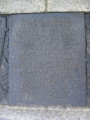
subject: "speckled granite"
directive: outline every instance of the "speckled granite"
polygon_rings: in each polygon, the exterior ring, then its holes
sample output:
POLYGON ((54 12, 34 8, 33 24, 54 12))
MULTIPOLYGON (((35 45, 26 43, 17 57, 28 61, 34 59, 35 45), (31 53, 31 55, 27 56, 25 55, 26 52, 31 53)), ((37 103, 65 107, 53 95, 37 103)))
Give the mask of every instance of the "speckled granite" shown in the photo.
POLYGON ((90 108, 73 108, 67 107, 69 108, 55 107, 42 107, 38 106, 34 107, 19 107, 19 106, 17 107, 13 106, 15 107, 11 106, 13 107, 7 106, 0 106, 0 120, 90 120, 90 108))
POLYGON ((76 12, 81 12, 79 11, 83 12, 81 11, 86 12, 90 12, 90 0, 0 0, 0 14, 8 14, 23 13, 33 13, 48 12, 73 12, 71 11, 76 12))
POLYGON ((13 14, 18 13, 37 13, 44 12, 46 8, 46 0, 0 0, 0 14, 11 14, 15 13, 13 14))

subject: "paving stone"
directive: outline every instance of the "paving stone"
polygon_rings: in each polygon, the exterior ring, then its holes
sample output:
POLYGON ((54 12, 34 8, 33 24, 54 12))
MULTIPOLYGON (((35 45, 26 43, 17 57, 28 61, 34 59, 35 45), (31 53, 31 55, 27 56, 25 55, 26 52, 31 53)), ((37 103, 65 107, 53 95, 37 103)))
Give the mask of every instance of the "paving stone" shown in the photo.
POLYGON ((90 93, 90 88, 88 88, 87 91, 87 93, 90 93))
POLYGON ((5 99, 7 91, 8 76, 8 66, 7 68, 8 65, 5 59, 5 58, 8 59, 4 56, 6 56, 5 53, 7 53, 8 49, 4 50, 6 49, 4 49, 6 45, 5 46, 6 40, 6 31, 5 33, 6 29, 6 21, 5 17, 0 17, 0 103, 4 102, 3 101, 3 99, 5 99))
POLYGON ((88 52, 87 55, 87 66, 90 66, 90 54, 88 52))
POLYGON ((73 11, 76 12, 81 11, 82 13, 82 11, 86 12, 90 12, 90 0, 0 0, 0 13, 3 14, 21 13, 30 13, 37 12, 35 13, 40 12, 58 12, 56 11, 61 12, 66 12, 71 11, 69 12, 73 11))
POLYGON ((86 14, 85 15, 86 27, 86 28, 90 29, 90 14, 88 13, 86 14))
POLYGON ((90 29, 86 29, 86 36, 87 44, 90 43, 90 29))
POLYGON ((90 107, 90 92, 87 97, 87 106, 90 107))
POLYGON ((5 35, 6 23, 6 21, 4 17, 0 17, 0 62, 1 60, 3 48, 4 39, 5 35))
POLYGON ((87 67, 87 77, 90 77, 90 66, 88 64, 87 67))
POLYGON ((87 106, 90 106, 90 14, 88 13, 86 13, 85 16, 85 22, 86 30, 85 28, 86 32, 86 38, 87 42, 86 40, 87 46, 87 106))
POLYGON ((87 53, 89 53, 90 55, 90 43, 87 43, 87 53))
POLYGON ((87 77, 90 77, 90 53, 87 53, 87 77))
POLYGON ((66 108, 62 107, 57 107, 59 106, 52 107, 48 106, 50 107, 33 106, 22 107, 18 106, 12 106, 2 105, 4 106, 0 106, 0 117, 3 118, 7 118, 7 120, 43 120, 41 119, 46 120, 90 120, 90 108, 88 107, 64 107, 66 108))
POLYGON ((46 7, 45 4, 46 4, 45 0, 0 0, 0 12, 1 14, 5 14, 20 13, 29 13, 40 12, 44 12, 46 7))
POLYGON ((90 88, 90 78, 87 78, 87 88, 90 88))
POLYGON ((72 11, 76 12, 77 11, 82 11, 80 12, 85 11, 90 11, 90 0, 47 0, 48 6, 47 7, 47 11, 50 12, 50 11, 53 12, 57 12, 55 11, 59 12, 63 12, 70 11, 71 12, 72 11))
POLYGON ((85 72, 86 74, 85 67, 85 43, 84 18, 84 14, 82 13, 49 13, 45 14, 38 14, 16 15, 11 15, 9 18, 9 104, 12 105, 46 105, 44 106, 53 105, 57 105, 66 106, 70 105, 75 106, 85 106, 86 104, 86 77, 85 72))
POLYGON ((11 119, 4 118, 0 118, 0 120, 9 120, 11 119))

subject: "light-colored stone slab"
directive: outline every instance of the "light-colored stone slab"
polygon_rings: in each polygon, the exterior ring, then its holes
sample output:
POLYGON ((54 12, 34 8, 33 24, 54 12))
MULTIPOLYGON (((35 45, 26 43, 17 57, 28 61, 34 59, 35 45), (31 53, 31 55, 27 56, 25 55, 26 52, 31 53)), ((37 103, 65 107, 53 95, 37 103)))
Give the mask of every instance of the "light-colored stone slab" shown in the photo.
POLYGON ((41 12, 45 11, 45 0, 0 0, 0 12, 1 14, 5 14, 20 13, 30 13, 37 12, 41 12))
POLYGON ((83 11, 87 12, 90 11, 90 0, 47 0, 47 5, 48 3, 47 7, 47 11, 50 12, 61 12, 74 11, 83 11))
POLYGON ((18 13, 32 13, 47 12, 67 12, 69 11, 72 12, 70 11, 77 12, 81 11, 86 12, 90 12, 90 0, 0 0, 0 14, 11 14, 15 13, 13 14, 18 13))
POLYGON ((4 106, 0 106, 0 120, 90 120, 90 108, 69 108, 53 107, 37 107, 39 106, 33 107, 18 107, 14 106, 16 107, 4 106))

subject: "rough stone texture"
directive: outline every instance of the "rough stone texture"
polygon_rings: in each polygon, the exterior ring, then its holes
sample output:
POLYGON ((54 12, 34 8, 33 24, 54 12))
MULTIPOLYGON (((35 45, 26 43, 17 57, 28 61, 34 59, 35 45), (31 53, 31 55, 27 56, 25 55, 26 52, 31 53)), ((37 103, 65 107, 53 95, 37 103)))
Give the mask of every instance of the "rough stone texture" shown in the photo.
POLYGON ((3 46, 5 34, 6 22, 5 18, 0 16, 0 62, 2 58, 2 56, 3 46))
MULTIPOLYGON (((88 32, 90 32, 88 30, 90 30, 90 14, 88 12, 86 15, 85 13, 86 20, 85 18, 86 22, 86 27, 88 32)), ((87 32, 87 36, 88 38, 88 35, 90 40, 90 36, 87 32)))
POLYGON ((0 106, 0 118, 1 118, 0 120, 90 120, 90 108, 69 108, 53 107, 14 107, 4 106, 0 106))
POLYGON ((11 119, 4 118, 0 118, 0 120, 9 120, 11 119))
POLYGON ((44 12, 66 12, 70 11, 70 12, 72 11, 77 12, 75 11, 79 12, 78 11, 90 12, 90 0, 0 0, 0 13, 3 14, 21 13, 32 13, 37 12, 35 13, 44 12))
POLYGON ((41 12, 45 11, 45 0, 0 0, 0 12, 1 14, 5 14, 20 13, 28 13, 37 12, 41 12))
POLYGON ((7 30, 6 26, 7 28, 6 23, 7 25, 6 21, 7 22, 5 17, 0 17, 0 102, 3 102, 1 101, 5 102, 5 100, 4 100, 6 97, 6 95, 8 91, 8 86, 7 88, 8 82, 8 38, 6 37, 7 35, 6 30, 7 30))
POLYGON ((90 93, 88 93, 87 98, 87 106, 90 107, 90 93))
POLYGON ((60 105, 67 106, 65 105, 81 106, 85 106, 86 104, 86 84, 85 77, 86 79, 85 70, 85 42, 84 19, 84 14, 80 13, 60 13, 52 14, 54 13, 49 13, 47 14, 37 14, 17 15, 13 15, 9 17, 9 45, 10 43, 9 52, 9 87, 9 103, 12 105, 32 105, 30 104, 39 105, 60 105))
POLYGON ((71 11, 76 11, 74 12, 79 11, 89 12, 90 10, 90 0, 47 0, 47 11, 50 12, 64 12, 68 11, 66 12, 71 11))
POLYGON ((87 54, 87 56, 86 54, 87 60, 87 106, 90 106, 90 14, 85 14, 85 18, 86 26, 85 24, 86 28, 86 39, 87 47, 86 45, 87 49, 86 48, 87 52, 86 50, 87 54))

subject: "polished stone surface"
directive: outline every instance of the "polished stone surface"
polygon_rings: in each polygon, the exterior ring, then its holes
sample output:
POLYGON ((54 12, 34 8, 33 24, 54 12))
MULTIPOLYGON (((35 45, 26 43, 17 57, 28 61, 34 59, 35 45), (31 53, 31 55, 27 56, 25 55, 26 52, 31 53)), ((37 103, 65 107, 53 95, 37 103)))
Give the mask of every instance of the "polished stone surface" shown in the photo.
POLYGON ((84 18, 84 14, 82 13, 50 13, 46 14, 38 14, 16 15, 11 15, 9 18, 9 104, 12 105, 46 105, 44 106, 53 105, 57 105, 66 106, 70 105, 75 106, 85 106, 86 104, 86 83, 85 58, 85 41, 84 18))

